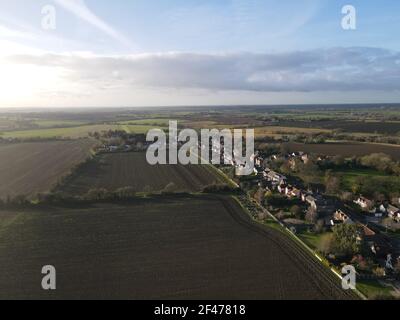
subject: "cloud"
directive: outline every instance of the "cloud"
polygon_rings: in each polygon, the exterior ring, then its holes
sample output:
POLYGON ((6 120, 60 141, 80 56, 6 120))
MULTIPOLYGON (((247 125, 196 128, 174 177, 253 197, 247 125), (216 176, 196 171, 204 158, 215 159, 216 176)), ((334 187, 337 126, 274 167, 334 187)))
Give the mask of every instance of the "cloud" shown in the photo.
POLYGON ((83 20, 106 34, 121 43, 129 47, 133 47, 132 46, 131 42, 123 35, 111 26, 104 21, 90 10, 85 3, 84 0, 55 0, 55 2, 61 6, 66 10, 72 13, 79 18, 83 20))
POLYGON ((30 33, 13 29, 11 29, 5 26, 0 25, 0 38, 18 38, 32 40, 32 39, 36 39, 35 35, 34 35, 30 33))
POLYGON ((357 91, 368 90, 399 91, 400 78, 400 53, 383 49, 354 47, 355 48, 334 48, 271 54, 242 53, 228 54, 163 53, 122 56, 89 56, 52 54, 40 55, 17 55, 7 58, 14 63, 29 64, 61 68, 63 77, 72 82, 88 84, 102 88, 129 88, 138 87, 188 89, 203 89, 217 91, 291 92, 357 91))

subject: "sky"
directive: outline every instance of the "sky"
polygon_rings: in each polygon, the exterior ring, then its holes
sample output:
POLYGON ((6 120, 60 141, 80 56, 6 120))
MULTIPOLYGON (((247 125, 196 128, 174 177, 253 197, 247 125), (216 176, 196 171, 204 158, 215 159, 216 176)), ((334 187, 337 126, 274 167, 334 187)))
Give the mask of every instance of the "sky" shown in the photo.
POLYGON ((134 106, 278 104, 377 103, 400 102, 400 18, 400 1, 393 0, 186 0, 0 0, 0 108, 25 107, 130 107, 134 106), (355 16, 347 16, 351 12, 341 9, 350 4, 355 10, 355 16), (343 21, 352 27, 343 29, 343 21))

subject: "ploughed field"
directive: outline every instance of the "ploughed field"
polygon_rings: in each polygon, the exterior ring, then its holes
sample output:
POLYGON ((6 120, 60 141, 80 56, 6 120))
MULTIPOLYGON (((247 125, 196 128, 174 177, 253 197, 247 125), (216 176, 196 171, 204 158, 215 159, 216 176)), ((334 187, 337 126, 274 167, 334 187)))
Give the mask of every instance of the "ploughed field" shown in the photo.
POLYGON ((345 142, 341 143, 336 143, 314 144, 290 143, 285 144, 288 148, 290 152, 300 151, 304 151, 304 152, 321 154, 333 156, 336 155, 341 155, 345 157, 361 156, 368 155, 374 153, 382 153, 386 154, 390 156, 396 160, 400 160, 400 146, 368 143, 358 143, 345 142))
POLYGON ((19 195, 31 196, 37 193, 49 191, 60 179, 63 176, 71 172, 74 167, 86 159, 90 154, 90 149, 93 145, 93 141, 85 140, 79 140, 75 141, 63 141, 9 144, 0 145, 0 198, 2 199, 19 195))
MULTIPOLYGON (((308 128, 314 128, 327 129, 331 130, 340 129, 346 132, 351 132, 368 133, 375 134, 373 133, 384 134, 392 134, 397 135, 400 131, 400 122, 380 121, 357 121, 335 120, 329 121, 279 121, 279 125, 287 127, 308 128)), ((277 123, 273 121, 272 125, 277 125, 277 123)))
POLYGON ((120 188, 129 187, 133 187, 136 192, 149 191, 163 191, 169 184, 174 183, 174 191, 200 191, 204 186, 216 183, 224 182, 224 178, 217 173, 211 166, 199 165, 157 165, 153 166, 149 164, 146 159, 146 153, 142 152, 132 152, 130 153, 118 153, 102 154, 98 156, 79 170, 61 189, 70 194, 82 194, 93 188, 104 188, 110 191, 114 191, 120 188))
POLYGON ((253 223, 232 198, 163 196, 124 204, 100 204, 77 209, 57 208, 43 208, 36 211, 0 212, 0 299, 26 298, 31 299, 250 299, 345 299, 354 297, 340 289, 339 281, 292 240, 279 232, 253 223), (57 290, 49 292, 41 289, 41 270, 44 265, 55 265, 57 272, 57 290))

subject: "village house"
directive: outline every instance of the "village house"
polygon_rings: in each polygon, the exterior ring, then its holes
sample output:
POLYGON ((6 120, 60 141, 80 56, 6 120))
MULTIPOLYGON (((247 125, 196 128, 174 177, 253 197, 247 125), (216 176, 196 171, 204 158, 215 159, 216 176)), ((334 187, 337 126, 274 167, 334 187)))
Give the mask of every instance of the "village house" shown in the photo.
POLYGON ((337 209, 333 216, 333 221, 332 225, 339 224, 337 223, 350 224, 354 224, 354 221, 350 218, 348 214, 339 209, 338 211, 337 209))
POLYGON ((373 209, 368 212, 372 214, 377 218, 382 218, 387 212, 387 210, 384 204, 382 203, 383 204, 379 204, 374 207, 373 208, 373 209))
POLYGON ((283 183, 281 184, 279 184, 277 188, 278 192, 282 194, 285 194, 286 192, 287 185, 283 183))
POLYGON ((267 168, 264 172, 264 177, 266 180, 271 182, 275 184, 281 184, 286 182, 287 178, 284 176, 272 170, 268 169, 267 168))
POLYGON ((225 154, 224 155, 224 164, 225 164, 233 166, 235 165, 235 161, 233 160, 231 155, 225 154))
POLYGON ((317 200, 314 196, 310 195, 309 195, 305 197, 305 202, 306 202, 315 210, 317 210, 317 200))
POLYGON ((332 225, 333 216, 336 209, 335 208, 334 204, 329 200, 320 195, 316 195, 318 196, 308 196, 306 197, 306 201, 309 205, 312 210, 317 213, 318 219, 320 219, 324 220, 325 225, 332 225))
POLYGON ((287 190, 287 194, 286 195, 290 198, 295 198, 300 199, 301 197, 301 190, 298 189, 294 187, 293 186, 291 190, 287 190))
POLYGON ((362 208, 362 210, 366 211, 371 212, 375 211, 374 202, 374 201, 368 199, 362 196, 361 196, 354 201, 354 202, 362 208))
POLYGON ((393 251, 393 248, 390 242, 390 240, 383 235, 377 233, 369 227, 365 225, 362 225, 363 229, 362 228, 362 233, 360 236, 365 242, 366 243, 368 248, 378 257, 382 258, 386 258, 389 253, 390 255, 393 251))
POLYGON ((255 165, 258 167, 262 167, 264 163, 265 158, 264 160, 264 158, 260 156, 256 156, 255 159, 255 165))
POLYGON ((114 145, 110 145, 112 146, 108 146, 108 150, 111 152, 115 152, 118 151, 119 147, 114 145))
POLYGON ((301 199, 304 203, 305 202, 307 201, 307 197, 310 196, 314 195, 313 194, 313 192, 311 191, 303 191, 305 190, 301 191, 301 199))
POLYGON ((389 205, 387 209, 388 216, 391 218, 395 219, 396 221, 400 221, 400 209, 392 205, 389 205))
POLYGON ((309 158, 308 154, 303 154, 301 157, 301 159, 304 164, 308 164, 309 160, 309 158))
POLYGON ((380 204, 378 209, 377 209, 380 213, 384 214, 387 213, 387 210, 384 204, 382 204, 384 203, 380 204))
POLYGON ((293 188, 293 187, 289 185, 287 186, 286 187, 284 191, 285 196, 290 197, 289 194, 292 192, 293 188))
POLYGON ((306 164, 309 162, 309 156, 307 153, 301 152, 293 152, 295 153, 290 153, 285 156, 285 158, 289 160, 289 164, 295 166, 295 160, 297 159, 301 161, 306 164))
POLYGON ((272 160, 278 160, 279 156, 280 155, 273 155, 269 158, 272 160))
POLYGON ((296 198, 301 199, 302 193, 303 192, 299 189, 291 185, 289 185, 284 182, 282 183, 280 183, 276 188, 277 191, 285 196, 290 199, 292 198, 296 198))
POLYGON ((295 158, 291 158, 290 160, 289 158, 288 164, 291 170, 296 170, 297 165, 296 160, 295 158))

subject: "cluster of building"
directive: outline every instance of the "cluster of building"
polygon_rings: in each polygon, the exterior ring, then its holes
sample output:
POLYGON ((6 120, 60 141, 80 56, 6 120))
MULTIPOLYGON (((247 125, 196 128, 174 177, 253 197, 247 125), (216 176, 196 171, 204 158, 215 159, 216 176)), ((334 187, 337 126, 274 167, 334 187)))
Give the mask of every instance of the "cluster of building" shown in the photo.
MULTIPOLYGON (((330 228, 339 224, 357 224, 362 226, 362 235, 360 235, 374 254, 380 257, 385 257, 389 254, 393 254, 394 250, 390 240, 372 227, 360 222, 357 216, 352 209, 346 206, 340 201, 309 189, 305 189, 295 183, 289 183, 287 177, 269 168, 265 164, 265 158, 256 155, 255 163, 260 179, 259 185, 269 191, 281 194, 289 199, 298 199, 308 211, 313 211, 318 221, 323 221, 325 227, 330 228)), ((400 221, 400 209, 396 206, 392 204, 387 205, 381 204, 377 205, 375 202, 360 195, 354 202, 367 212, 382 216, 386 215, 400 221)), ((305 162, 309 161, 308 154, 301 153, 292 153, 285 156, 287 160, 295 159, 305 162)), ((280 156, 273 155, 268 159, 275 160, 280 156)))
MULTIPOLYGON (((254 166, 256 155, 252 154, 247 160, 243 161, 242 156, 238 151, 234 149, 230 152, 226 152, 225 147, 225 141, 224 139, 217 141, 213 138, 211 146, 200 144, 200 150, 203 150, 208 147, 209 149, 209 154, 211 158, 215 155, 219 155, 219 164, 223 164, 233 166, 236 170, 236 175, 248 175, 248 172, 253 172, 257 174, 258 172, 254 166), (240 159, 240 161, 237 160, 240 159)), ((210 159, 206 159, 211 162, 210 159)), ((212 159, 212 160, 214 164, 214 159, 212 159)))
POLYGON ((312 210, 318 218, 318 220, 323 220, 326 227, 330 227, 340 223, 353 223, 352 219, 342 209, 338 209, 338 205, 335 201, 309 189, 305 190, 299 186, 292 185, 287 182, 287 178, 283 175, 276 172, 268 168, 266 168, 263 173, 264 181, 264 185, 267 191, 271 191, 276 192, 290 199, 297 199, 302 202, 308 207, 308 210, 312 210))
POLYGON ((361 209, 365 212, 372 214, 377 218, 381 218, 387 215, 389 217, 398 222, 400 222, 400 198, 398 199, 396 204, 384 203, 377 203, 373 200, 365 197, 361 195, 353 202, 360 206, 361 209))
MULTIPOLYGON (((331 211, 331 208, 335 206, 335 203, 326 204, 331 201, 326 199, 321 195, 317 194, 316 197, 312 191, 308 190, 303 190, 301 187, 293 185, 289 185, 285 176, 270 169, 264 165, 266 159, 256 153, 255 163, 257 173, 262 173, 263 178, 267 183, 267 187, 277 191, 289 198, 301 198, 303 202, 307 202, 318 211, 321 211, 322 216, 326 216, 327 210, 331 211), (305 200, 308 196, 308 201, 305 200)), ((387 216, 400 223, 400 197, 389 202, 384 202, 378 203, 361 195, 354 201, 366 214, 370 214, 376 218, 382 218, 387 216)), ((293 167, 300 161, 306 164, 311 160, 308 154, 303 152, 296 152, 292 153, 289 153, 283 156, 277 155, 273 155, 268 159, 275 160, 282 158, 288 162, 289 166, 293 167)), ((323 161, 327 157, 320 156, 316 161, 323 161)))

